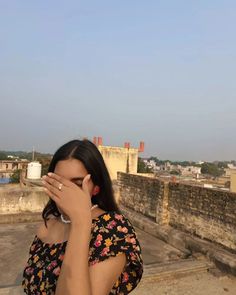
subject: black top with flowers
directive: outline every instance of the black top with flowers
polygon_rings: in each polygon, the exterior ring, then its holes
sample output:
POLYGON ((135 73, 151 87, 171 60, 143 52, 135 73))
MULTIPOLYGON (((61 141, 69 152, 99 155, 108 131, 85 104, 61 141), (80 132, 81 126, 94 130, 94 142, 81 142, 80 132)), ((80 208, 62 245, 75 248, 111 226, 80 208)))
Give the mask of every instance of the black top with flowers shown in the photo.
MULTIPOLYGON (((132 291, 138 284, 143 274, 143 264, 140 245, 134 229, 128 219, 121 215, 113 211, 105 213, 94 219, 92 223, 90 247, 89 250, 88 265, 91 266, 112 256, 116 256, 125 252, 127 258, 127 262, 123 271, 111 290, 109 295, 119 294, 124 295, 132 291)), ((66 248, 67 242, 50 244, 42 242, 36 234, 30 248, 28 260, 23 272, 22 286, 26 294, 35 295, 51 295, 55 294, 56 284, 60 271, 66 248)))

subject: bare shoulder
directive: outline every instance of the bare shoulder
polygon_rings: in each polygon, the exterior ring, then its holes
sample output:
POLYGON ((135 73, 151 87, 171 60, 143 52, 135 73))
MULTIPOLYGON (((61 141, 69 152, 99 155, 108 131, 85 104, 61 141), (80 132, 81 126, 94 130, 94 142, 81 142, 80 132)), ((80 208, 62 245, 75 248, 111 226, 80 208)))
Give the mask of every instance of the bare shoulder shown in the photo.
POLYGON ((41 239, 42 239, 48 236, 49 232, 49 231, 55 222, 57 220, 53 219, 55 218, 49 217, 50 218, 47 222, 47 228, 45 225, 44 221, 41 221, 38 225, 36 231, 36 235, 41 239))

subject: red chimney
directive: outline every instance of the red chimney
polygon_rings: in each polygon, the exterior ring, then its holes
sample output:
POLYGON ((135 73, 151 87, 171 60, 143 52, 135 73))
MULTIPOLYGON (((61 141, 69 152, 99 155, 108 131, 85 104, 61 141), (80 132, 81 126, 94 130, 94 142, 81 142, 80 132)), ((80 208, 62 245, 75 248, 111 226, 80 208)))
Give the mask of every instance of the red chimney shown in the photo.
POLYGON ((125 148, 130 148, 130 143, 129 142, 125 142, 124 145, 125 148))
POLYGON ((144 142, 142 141, 141 140, 139 148, 139 152, 144 152, 144 142))
POLYGON ((103 137, 98 137, 98 143, 96 144, 100 145, 103 145, 102 138, 103 137))
POLYGON ((93 142, 96 146, 97 144, 97 137, 93 137, 93 142))

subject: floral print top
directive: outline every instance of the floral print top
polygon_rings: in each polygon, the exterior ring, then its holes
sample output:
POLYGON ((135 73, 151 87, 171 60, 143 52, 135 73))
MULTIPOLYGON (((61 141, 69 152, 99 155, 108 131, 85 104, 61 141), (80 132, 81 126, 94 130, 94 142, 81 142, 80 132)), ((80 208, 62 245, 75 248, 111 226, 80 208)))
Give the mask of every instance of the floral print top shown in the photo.
MULTIPOLYGON (((143 272, 143 264, 140 245, 136 235, 135 231, 130 222, 123 214, 119 214, 114 211, 108 211, 93 220, 92 224, 90 246, 89 250, 88 265, 91 266, 110 257, 125 253, 127 258, 127 262, 125 267, 109 294, 110 295, 118 294, 123 295, 130 293, 137 285, 141 279, 143 272)), ((51 243, 44 243, 36 234, 30 247, 28 260, 23 271, 23 275, 22 286, 26 294, 31 295, 51 295, 55 294, 56 284, 60 271, 66 249, 67 242, 50 244, 51 243)))

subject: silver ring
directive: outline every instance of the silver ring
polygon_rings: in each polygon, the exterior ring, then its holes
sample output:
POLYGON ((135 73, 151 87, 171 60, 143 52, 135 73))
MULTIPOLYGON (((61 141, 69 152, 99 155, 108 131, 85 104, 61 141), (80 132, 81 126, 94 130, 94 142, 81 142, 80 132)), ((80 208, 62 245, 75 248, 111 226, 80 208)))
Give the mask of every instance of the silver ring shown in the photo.
POLYGON ((58 187, 58 188, 61 192, 63 184, 61 182, 58 187))

